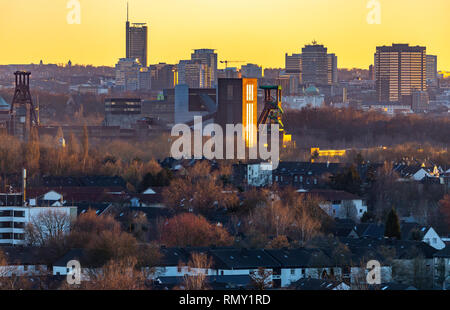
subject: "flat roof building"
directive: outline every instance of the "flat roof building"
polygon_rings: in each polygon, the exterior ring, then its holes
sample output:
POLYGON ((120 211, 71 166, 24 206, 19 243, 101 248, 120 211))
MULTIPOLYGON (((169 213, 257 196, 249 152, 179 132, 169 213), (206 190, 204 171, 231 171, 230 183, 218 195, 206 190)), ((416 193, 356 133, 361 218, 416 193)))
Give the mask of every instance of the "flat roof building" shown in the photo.
POLYGON ((378 47, 375 56, 375 64, 376 88, 379 102, 401 102, 409 96, 411 96, 413 90, 422 91, 426 91, 427 87, 426 82, 427 75, 426 66, 427 57, 426 56, 426 47, 416 46, 410 46, 407 44, 394 44, 391 46, 384 46, 378 47))

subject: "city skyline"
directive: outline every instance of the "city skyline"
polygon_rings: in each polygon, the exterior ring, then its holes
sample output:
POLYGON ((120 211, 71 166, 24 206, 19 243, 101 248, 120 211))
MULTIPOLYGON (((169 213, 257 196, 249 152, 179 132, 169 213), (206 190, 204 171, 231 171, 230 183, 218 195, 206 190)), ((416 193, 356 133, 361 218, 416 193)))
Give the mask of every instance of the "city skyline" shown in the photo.
MULTIPOLYGON (((275 7, 265 0, 256 2, 250 1, 234 5, 235 0, 226 3, 201 0, 194 0, 172 3, 151 3, 141 0, 130 1, 130 20, 149 24, 149 63, 176 63, 180 60, 188 58, 194 48, 216 48, 221 60, 242 60, 260 65, 265 68, 284 67, 284 53, 299 53, 304 45, 316 40, 339 56, 339 68, 367 68, 372 63, 376 47, 396 43, 405 43, 427 47, 427 54, 438 55, 438 70, 450 70, 450 42, 444 42, 446 29, 450 28, 450 21, 444 17, 450 6, 447 0, 434 0, 427 7, 417 0, 400 0, 393 3, 381 0, 381 24, 369 24, 366 17, 370 11, 365 0, 347 0, 344 5, 341 1, 295 1, 283 0, 275 7), (268 37, 274 44, 266 44, 268 37)), ((81 24, 68 24, 66 18, 70 9, 66 8, 67 1, 61 1, 57 6, 51 0, 39 0, 33 1, 19 0, 4 4, 0 20, 0 44, 4 47, 0 53, 0 64, 37 63, 42 59, 46 63, 66 63, 70 59, 75 64, 85 64, 114 66, 118 59, 124 57, 123 46, 125 35, 123 24, 126 20, 126 1, 81 1, 81 24), (28 20, 24 23, 14 23, 15 20, 28 20), (14 31, 4 31, 13 25, 14 31)))

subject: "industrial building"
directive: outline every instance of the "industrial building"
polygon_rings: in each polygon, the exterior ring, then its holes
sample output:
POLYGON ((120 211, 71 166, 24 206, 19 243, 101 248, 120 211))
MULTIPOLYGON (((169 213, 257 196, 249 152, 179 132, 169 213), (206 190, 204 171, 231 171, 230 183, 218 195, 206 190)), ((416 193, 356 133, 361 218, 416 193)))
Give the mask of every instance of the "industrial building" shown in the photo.
POLYGON ((257 132, 256 128, 258 115, 257 114, 258 109, 257 100, 258 88, 257 79, 251 79, 243 78, 241 79, 219 79, 217 92, 218 100, 218 108, 216 121, 222 128, 226 128, 226 124, 242 124, 244 128, 244 134, 246 145, 250 147, 255 145, 257 141, 257 132))

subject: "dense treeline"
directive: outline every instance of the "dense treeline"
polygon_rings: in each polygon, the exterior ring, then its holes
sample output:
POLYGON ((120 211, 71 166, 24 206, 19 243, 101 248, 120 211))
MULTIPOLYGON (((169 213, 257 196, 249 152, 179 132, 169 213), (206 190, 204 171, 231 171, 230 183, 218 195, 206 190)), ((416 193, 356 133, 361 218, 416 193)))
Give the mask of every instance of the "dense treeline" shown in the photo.
POLYGON ((63 176, 96 175, 121 176, 128 182, 129 189, 133 191, 139 188, 144 180, 151 185, 167 184, 167 178, 170 178, 169 173, 163 173, 161 168, 155 159, 163 158, 169 155, 169 145, 167 136, 163 135, 144 142, 130 142, 118 140, 112 141, 90 141, 86 127, 82 136, 78 138, 73 134, 64 137, 65 145, 61 144, 62 132, 61 128, 55 137, 45 136, 38 137, 37 131, 33 130, 28 142, 23 142, 11 136, 5 135, 0 135, 0 180, 1 190, 5 190, 5 186, 21 180, 10 179, 12 175, 20 175, 22 168, 27 167, 30 185, 39 185, 32 183, 44 175, 63 176))
POLYGON ((287 111, 284 118, 287 131, 293 134, 298 146, 309 147, 313 141, 323 147, 331 147, 348 148, 355 147, 362 148, 378 146, 390 146, 410 142, 423 143, 427 142, 441 146, 448 146, 450 142, 450 117, 446 116, 441 117, 421 115, 400 115, 392 117, 376 112, 365 112, 348 108, 348 109, 322 108, 318 109, 303 109, 299 111, 287 111))

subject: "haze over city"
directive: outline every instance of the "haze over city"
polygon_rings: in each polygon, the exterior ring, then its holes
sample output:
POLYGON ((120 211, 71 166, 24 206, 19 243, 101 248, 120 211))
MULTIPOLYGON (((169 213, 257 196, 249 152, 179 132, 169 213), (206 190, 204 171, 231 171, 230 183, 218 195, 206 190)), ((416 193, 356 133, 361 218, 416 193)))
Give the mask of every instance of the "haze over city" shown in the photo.
MULTIPOLYGON (((256 63, 265 67, 283 67, 285 53, 297 53, 306 44, 315 40, 339 56, 339 68, 366 68, 372 63, 376 46, 398 43, 427 46, 427 53, 439 56, 438 70, 450 70, 450 41, 441 39, 448 35, 450 2, 446 0, 432 0, 427 2, 416 0, 381 1, 381 24, 367 24, 367 16, 370 11, 365 0, 306 1, 282 0, 274 2, 269 0, 223 1, 199 0, 178 0, 160 1, 130 0, 130 21, 149 23, 149 63, 174 63, 189 56, 193 48, 216 48, 222 58, 256 63)), ((74 63, 113 66, 124 53, 124 22, 126 18, 126 0, 81 1, 81 24, 68 24, 66 18, 69 11, 64 0, 19 0, 2 3, 0 14, 0 64, 25 63, 38 63, 41 59, 46 63, 65 63, 70 59, 74 63)))

